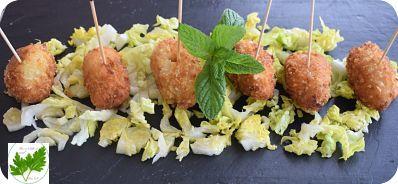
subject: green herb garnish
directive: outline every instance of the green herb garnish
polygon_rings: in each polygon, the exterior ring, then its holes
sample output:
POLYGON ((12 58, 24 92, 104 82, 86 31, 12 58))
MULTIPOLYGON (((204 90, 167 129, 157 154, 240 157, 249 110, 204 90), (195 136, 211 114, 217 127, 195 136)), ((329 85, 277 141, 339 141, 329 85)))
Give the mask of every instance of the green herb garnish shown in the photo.
POLYGON ((223 105, 226 91, 226 81, 225 74, 253 74, 262 72, 265 68, 261 64, 252 57, 248 55, 236 53, 236 52, 232 50, 236 42, 240 41, 245 34, 245 30, 243 27, 244 20, 235 12, 229 9, 225 10, 219 23, 213 30, 212 34, 210 37, 203 33, 201 31, 186 24, 181 24, 179 27, 179 36, 185 47, 193 56, 206 60, 205 64, 202 71, 198 76, 195 82, 195 96, 200 108, 208 119, 214 119, 219 113, 223 105))
POLYGON ((32 171, 38 171, 38 172, 42 171, 46 163, 46 156, 45 158, 46 150, 44 146, 43 146, 32 154, 29 153, 25 158, 21 157, 18 152, 16 154, 13 160, 14 164, 15 165, 10 165, 10 170, 12 175, 16 176, 20 175, 23 177, 24 181, 27 181, 32 171), (25 178, 25 172, 29 172, 28 173, 25 178))
POLYGON ((218 24, 222 24, 232 26, 243 26, 245 22, 243 18, 237 13, 234 11, 230 9, 225 9, 218 24))

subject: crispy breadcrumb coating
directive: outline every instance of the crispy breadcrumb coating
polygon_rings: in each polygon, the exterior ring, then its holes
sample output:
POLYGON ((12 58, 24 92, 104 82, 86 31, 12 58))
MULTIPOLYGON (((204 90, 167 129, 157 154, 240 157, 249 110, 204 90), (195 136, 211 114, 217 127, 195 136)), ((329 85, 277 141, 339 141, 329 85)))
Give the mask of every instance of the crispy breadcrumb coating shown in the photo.
MULTIPOLYGON (((263 72, 256 74, 244 74, 238 75, 234 74, 229 76, 234 84, 243 94, 259 100, 266 100, 272 97, 275 88, 276 80, 274 76, 275 75, 275 71, 272 65, 273 63, 273 56, 261 48, 257 60, 262 63, 265 70, 263 72)), ((257 44, 251 41, 240 41, 235 45, 235 49, 238 53, 252 55, 250 56, 255 57, 256 52, 257 48, 257 44)))
POLYGON ((285 63, 285 78, 287 91, 290 96, 295 102, 299 106, 306 112, 311 112, 318 111, 327 102, 330 97, 330 89, 332 74, 331 66, 330 64, 323 55, 316 53, 311 53, 311 63, 309 69, 307 66, 308 56, 308 52, 297 52, 290 55, 287 59, 285 63))
POLYGON ((157 87, 163 99, 169 104, 176 105, 180 108, 188 108, 196 104, 195 95, 195 82, 197 75, 202 71, 202 67, 198 59, 188 53, 181 42, 180 55, 180 60, 177 62, 177 41, 173 39, 167 39, 159 42, 155 47, 151 56, 151 61, 150 65, 156 82, 157 87))
POLYGON ((90 95, 91 102, 98 108, 105 109, 110 109, 119 107, 122 103, 128 99, 130 91, 130 84, 126 67, 122 63, 120 54, 115 50, 111 48, 104 47, 104 50, 106 58, 106 65, 102 60, 101 53, 99 48, 94 49, 87 53, 84 59, 83 68, 84 84, 87 90, 90 95))
POLYGON ((383 52, 377 45, 371 42, 367 42, 364 44, 350 50, 346 65, 349 83, 353 89, 358 99, 365 105, 373 109, 382 110, 388 107, 391 102, 398 96, 398 80, 396 76, 396 72, 390 64, 388 57, 384 57, 382 61, 380 62, 383 52))
POLYGON ((50 95, 54 79, 56 67, 55 62, 54 56, 49 52, 47 50, 46 46, 41 44, 31 44, 24 47, 17 49, 17 52, 20 57, 22 61, 21 63, 13 56, 9 61, 4 73, 4 82, 7 89, 7 93, 11 96, 24 103, 35 103, 39 102, 43 100, 50 95))

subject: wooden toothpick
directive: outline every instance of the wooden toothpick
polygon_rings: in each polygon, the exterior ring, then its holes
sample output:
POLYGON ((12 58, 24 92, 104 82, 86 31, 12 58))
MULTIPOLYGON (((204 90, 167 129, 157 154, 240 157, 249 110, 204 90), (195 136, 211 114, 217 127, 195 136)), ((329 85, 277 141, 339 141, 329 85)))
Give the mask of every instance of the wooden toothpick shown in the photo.
POLYGON ((15 57, 18 61, 20 64, 22 61, 15 49, 10 42, 5 34, 1 28, 0 29, 0 33, 2 37, 6 43, 9 48, 12 52, 15 57))
POLYGON ((308 58, 307 67, 309 68, 311 63, 311 59, 312 45, 312 36, 313 30, 314 16, 315 4, 315 0, 311 0, 311 13, 310 20, 309 37, 309 41, 308 58))
POLYGON ((388 53, 394 42, 398 35, 398 28, 397 28, 394 34, 390 39, 388 44, 384 51, 384 52, 380 60, 380 63, 388 53))
POLYGON ((106 59, 103 46, 102 45, 100 37, 99 27, 96 11, 95 7, 94 0, 89 0, 92 14, 94 23, 95 25, 96 32, 98 41, 101 54, 102 59, 104 64, 106 64, 106 59))
POLYGON ((257 46, 256 55, 255 53, 255 58, 257 61, 258 56, 261 46, 261 42, 266 26, 268 19, 271 6, 272 2, 272 0, 268 0, 267 6, 266 9, 264 16, 264 21, 262 29, 260 35, 257 46))
MULTIPOLYGON (((178 7, 178 19, 180 25, 182 22, 182 14, 183 0, 179 0, 178 7)), ((177 61, 179 61, 180 57, 180 42, 179 31, 178 33, 178 41, 177 45, 178 43, 177 54, 177 61)))

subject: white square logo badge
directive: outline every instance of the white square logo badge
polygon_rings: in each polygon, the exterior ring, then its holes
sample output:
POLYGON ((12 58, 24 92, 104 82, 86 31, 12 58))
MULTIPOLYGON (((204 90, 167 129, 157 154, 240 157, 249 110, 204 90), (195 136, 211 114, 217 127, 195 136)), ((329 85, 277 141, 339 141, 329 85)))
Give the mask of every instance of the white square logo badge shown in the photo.
POLYGON ((48 143, 8 143, 8 183, 37 184, 49 184, 49 147, 48 143))

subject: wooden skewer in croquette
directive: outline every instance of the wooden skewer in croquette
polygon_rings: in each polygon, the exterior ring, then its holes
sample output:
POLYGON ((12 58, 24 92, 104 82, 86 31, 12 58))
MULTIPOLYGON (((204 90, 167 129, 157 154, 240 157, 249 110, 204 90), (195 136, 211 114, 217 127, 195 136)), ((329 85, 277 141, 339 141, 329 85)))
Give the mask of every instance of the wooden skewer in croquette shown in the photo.
POLYGON ((35 103, 39 102, 43 100, 50 95, 54 79, 56 67, 55 62, 54 56, 47 50, 46 46, 38 43, 36 44, 31 44, 16 50, 22 62, 18 61, 15 56, 10 59, 4 73, 4 82, 7 89, 7 93, 11 96, 24 103, 35 103))
POLYGON ((84 86, 85 86, 90 96, 91 101, 97 108, 106 109, 117 108, 128 99, 130 91, 130 84, 126 67, 122 64, 120 55, 114 48, 106 48, 102 46, 99 31, 97 16, 96 14, 94 1, 90 0, 90 5, 96 30, 99 47, 88 52, 84 58, 83 67, 84 86))
MULTIPOLYGON (((275 76, 275 71, 272 65, 273 61, 273 56, 266 51, 262 49, 258 52, 257 61, 263 65, 264 71, 260 73, 256 74, 233 74, 229 75, 229 77, 233 83, 236 88, 240 90, 243 94, 258 100, 266 100, 272 97, 274 92, 276 81, 275 76)), ((251 41, 240 41, 235 45, 235 49, 238 53, 251 55, 251 56, 255 57, 257 50, 257 44, 251 41)))
POLYGON ((91 101, 97 108, 105 109, 118 108, 122 103, 128 99, 130 92, 130 84, 126 67, 122 63, 120 54, 115 50, 111 48, 104 47, 104 50, 106 59, 106 63, 102 62, 101 55, 99 48, 94 49, 88 53, 84 56, 83 69, 84 85, 89 93, 91 101))
POLYGON ((292 54, 286 59, 284 68, 285 70, 285 76, 286 88, 287 92, 297 105, 305 111, 310 112, 318 111, 327 102, 330 97, 330 87, 332 75, 332 71, 330 63, 326 59, 323 55, 316 53, 311 53, 311 62, 308 68, 308 52, 297 52, 292 54))
POLYGON ((358 100, 366 106, 381 111, 388 107, 391 102, 398 96, 398 80, 396 74, 396 72, 391 65, 388 57, 385 57, 380 61, 383 55, 383 51, 379 47, 379 46, 371 42, 366 42, 365 44, 351 49, 348 56, 346 65, 348 77, 348 81, 354 92, 358 100))
POLYGON ((307 52, 297 52, 292 54, 286 59, 284 67, 285 69, 285 79, 287 92, 298 106, 305 111, 311 113, 318 110, 324 105, 325 105, 330 97, 330 87, 332 76, 332 70, 330 64, 323 55, 312 52, 312 42, 313 24, 315 5, 315 0, 311 0, 311 10, 309 34, 309 48, 307 52))

